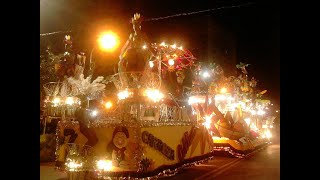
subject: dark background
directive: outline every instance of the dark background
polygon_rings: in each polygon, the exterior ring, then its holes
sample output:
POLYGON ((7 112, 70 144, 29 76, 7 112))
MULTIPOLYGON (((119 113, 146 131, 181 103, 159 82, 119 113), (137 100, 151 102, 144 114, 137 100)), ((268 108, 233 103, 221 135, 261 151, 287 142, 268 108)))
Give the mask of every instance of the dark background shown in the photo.
MULTIPOLYGON (((196 0, 187 1, 151 0, 132 0, 128 1, 120 0, 115 1, 107 0, 54 0, 56 1, 40 0, 40 33, 59 31, 71 30, 75 47, 88 54, 94 45, 97 34, 103 29, 111 29, 119 34, 120 40, 120 47, 124 44, 128 37, 132 28, 129 22, 135 12, 141 13, 146 19, 166 16, 188 12, 192 12, 221 7, 251 3, 251 4, 240 7, 228 8, 185 16, 174 17, 160 20, 143 22, 142 27, 143 31, 147 33, 152 42, 160 42, 175 43, 182 45, 191 51, 199 61, 206 61, 215 62, 222 65, 226 72, 230 74, 234 74, 236 64, 243 62, 251 64, 247 69, 249 73, 249 77, 254 76, 258 81, 258 89, 268 89, 266 96, 270 98, 278 108, 280 104, 280 1, 220 0, 204 1, 196 0)), ((119 49, 111 54, 104 54, 100 52, 95 52, 95 56, 99 65, 100 69, 96 69, 103 74, 113 69, 118 60, 119 49)), ((63 34, 40 37, 40 44, 43 50, 47 44, 51 44, 57 52, 63 51, 63 34)))

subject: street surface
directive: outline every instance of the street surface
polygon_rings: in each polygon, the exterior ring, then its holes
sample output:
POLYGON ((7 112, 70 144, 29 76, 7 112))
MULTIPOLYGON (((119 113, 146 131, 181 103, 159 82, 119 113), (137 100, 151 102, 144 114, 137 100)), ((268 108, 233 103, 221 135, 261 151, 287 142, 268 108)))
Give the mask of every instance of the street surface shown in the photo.
POLYGON ((178 180, 182 179, 207 180, 211 179, 218 180, 275 180, 280 179, 280 144, 272 144, 265 148, 259 151, 248 157, 240 159, 236 158, 218 157, 214 157, 214 159, 206 164, 204 164, 188 168, 185 169, 175 176, 167 178, 161 178, 164 180, 178 180))
POLYGON ((194 180, 253 180, 280 180, 280 131, 278 130, 273 132, 275 138, 272 139, 272 144, 271 144, 247 157, 241 159, 237 158, 233 158, 221 157, 215 156, 213 160, 208 162, 208 163, 188 168, 185 169, 175 176, 161 179, 166 180, 178 180, 182 179, 187 180, 191 179, 194 180))
MULTIPOLYGON (((175 176, 161 179, 166 180, 180 180, 182 179, 187 180, 191 179, 198 180, 207 180, 211 179, 218 180, 275 180, 280 179, 280 145, 278 141, 272 144, 248 157, 240 159, 238 158, 216 157, 211 161, 205 164, 200 165, 184 169, 179 173, 175 176)), ((66 180, 66 173, 61 172, 57 170, 54 170, 53 164, 40 164, 40 180, 66 180)))

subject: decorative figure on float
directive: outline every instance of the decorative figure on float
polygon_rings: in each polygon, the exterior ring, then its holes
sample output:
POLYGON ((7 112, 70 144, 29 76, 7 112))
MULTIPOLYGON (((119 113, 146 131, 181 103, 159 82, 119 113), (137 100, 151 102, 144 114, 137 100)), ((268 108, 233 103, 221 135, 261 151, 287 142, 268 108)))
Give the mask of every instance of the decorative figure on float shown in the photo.
POLYGON ((147 69, 149 66, 149 59, 156 57, 156 53, 154 49, 152 47, 146 35, 141 31, 141 27, 142 17, 137 12, 131 20, 131 24, 132 22, 134 32, 130 34, 129 38, 126 42, 121 51, 119 58, 120 59, 118 65, 118 73, 120 73, 128 71, 144 71, 146 67, 147 69), (142 48, 146 47, 147 51, 142 48))
POLYGON ((109 143, 107 147, 107 152, 116 166, 118 166, 123 165, 126 160, 128 160, 128 148, 127 146, 129 142, 129 132, 127 128, 125 127, 119 126, 115 128, 113 132, 112 139, 109 143))

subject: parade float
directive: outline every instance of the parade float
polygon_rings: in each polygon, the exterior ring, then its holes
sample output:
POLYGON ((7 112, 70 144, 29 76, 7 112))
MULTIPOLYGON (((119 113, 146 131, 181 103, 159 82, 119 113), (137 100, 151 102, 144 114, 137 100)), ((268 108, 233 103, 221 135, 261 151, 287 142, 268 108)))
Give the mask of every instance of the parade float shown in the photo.
MULTIPOLYGON (((67 171, 69 179, 155 178, 174 175, 182 168, 205 162, 213 158, 213 154, 222 150, 230 153, 237 157, 242 157, 264 145, 267 141, 263 136, 270 137, 271 118, 267 121, 258 115, 262 114, 270 102, 260 98, 266 91, 256 93, 255 87, 257 82, 253 77, 249 82, 244 63, 238 66, 244 73, 238 77, 225 77, 222 68, 217 65, 205 65, 197 61, 191 52, 181 46, 174 44, 170 45, 163 42, 158 44, 149 42, 148 38, 141 30, 142 19, 138 13, 131 20, 133 27, 133 31, 122 48, 117 66, 118 72, 107 77, 97 76, 93 81, 93 75, 95 64, 90 55, 89 62, 84 53, 76 53, 72 51, 72 42, 69 35, 65 37, 65 48, 66 52, 55 59, 54 70, 58 81, 47 83, 42 87, 45 93, 43 124, 56 120, 55 148, 56 162, 56 167, 67 171), (191 80, 189 84, 185 80, 187 76, 191 80)), ((43 145, 48 139, 43 134, 39 140, 43 145)))
POLYGON ((199 65, 196 69, 191 92, 189 92, 189 103, 192 107, 193 114, 197 115, 197 120, 203 122, 212 135, 214 143, 215 155, 229 155, 241 158, 251 153, 264 147, 269 143, 272 136, 271 131, 274 118, 266 113, 271 100, 263 99, 263 95, 268 91, 266 90, 260 91, 256 89, 257 81, 253 76, 249 81, 248 73, 246 67, 250 64, 241 63, 236 66, 242 72, 238 77, 234 76, 225 77, 222 67, 211 63, 205 66, 199 65))
POLYGON ((97 179, 127 177, 136 178, 154 177, 155 178, 174 175, 182 168, 207 161, 213 157, 213 143, 211 135, 205 126, 197 121, 191 114, 191 108, 185 103, 178 100, 178 94, 182 94, 185 71, 193 66, 196 58, 185 48, 174 44, 170 45, 163 43, 150 43, 147 37, 141 30, 142 17, 136 13, 132 19, 133 31, 124 45, 120 54, 117 74, 105 77, 99 76, 93 81, 94 64, 90 56, 89 66, 84 54, 73 54, 70 49, 72 43, 70 37, 66 35, 66 52, 55 65, 55 73, 60 81, 44 84, 45 100, 45 122, 58 117, 56 133, 56 166, 67 171, 69 179, 97 179), (110 83, 114 87, 110 89, 110 83))

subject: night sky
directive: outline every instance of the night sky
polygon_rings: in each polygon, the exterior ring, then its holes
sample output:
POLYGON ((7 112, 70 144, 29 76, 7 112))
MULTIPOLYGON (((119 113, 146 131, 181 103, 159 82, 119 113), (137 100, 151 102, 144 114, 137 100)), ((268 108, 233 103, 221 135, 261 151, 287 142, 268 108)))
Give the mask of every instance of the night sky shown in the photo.
MULTIPOLYGON (((146 19, 155 17, 159 17, 188 12, 192 12, 225 6, 244 4, 251 2, 254 4, 237 8, 232 8, 208 12, 185 16, 175 17, 162 20, 143 22, 142 29, 153 42, 160 42, 164 40, 167 42, 176 42, 181 44, 188 49, 200 60, 217 62, 230 69, 235 68, 235 64, 241 62, 251 64, 247 69, 249 73, 249 77, 252 76, 259 80, 259 88, 268 90, 267 94, 275 104, 279 104, 280 98, 280 1, 222 0, 203 1, 199 0, 182 1, 170 0, 115 0, 58 0, 52 1, 44 0, 40 0, 40 33, 44 33, 57 31, 72 30, 80 47, 88 50, 92 45, 95 35, 102 27, 114 29, 119 35, 121 39, 121 47, 128 37, 131 29, 129 22, 135 12, 141 13, 146 19)), ((64 38, 57 36, 49 38, 64 38)), ((112 55, 115 60, 118 55, 112 55)))

